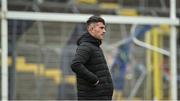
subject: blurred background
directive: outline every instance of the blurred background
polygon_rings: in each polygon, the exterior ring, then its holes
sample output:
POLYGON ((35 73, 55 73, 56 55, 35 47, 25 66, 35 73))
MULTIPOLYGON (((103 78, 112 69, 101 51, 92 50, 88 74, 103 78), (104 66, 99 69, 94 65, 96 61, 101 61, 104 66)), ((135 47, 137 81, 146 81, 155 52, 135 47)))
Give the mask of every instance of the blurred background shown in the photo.
MULTIPOLYGON (((70 64, 75 52, 77 39, 86 31, 85 23, 61 22, 56 22, 16 20, 8 20, 8 53, 9 87, 9 99, 14 100, 76 100, 76 83, 75 74, 71 71, 70 64)), ((134 36, 138 41, 142 41, 155 46, 168 50, 170 50, 170 25, 143 25, 121 24, 111 24, 107 23, 107 30, 105 38, 102 45, 114 83, 114 91, 113 100, 151 100, 156 99, 167 100, 171 99, 170 85, 171 79, 169 57, 140 46, 134 43, 132 37, 134 36)), ((25 11, 57 13, 99 14, 127 16, 137 16, 169 17, 170 0, 8 0, 8 10, 19 11, 25 11)), ((177 77, 178 87, 177 91, 180 92, 180 55, 179 32, 179 25, 177 28, 178 35, 177 40, 177 77)), ((180 17, 180 1, 176 0, 177 10, 177 17, 180 17)), ((178 98, 180 101, 180 94, 178 94, 178 98)), ((73 18, 73 15, 68 17, 73 18)))

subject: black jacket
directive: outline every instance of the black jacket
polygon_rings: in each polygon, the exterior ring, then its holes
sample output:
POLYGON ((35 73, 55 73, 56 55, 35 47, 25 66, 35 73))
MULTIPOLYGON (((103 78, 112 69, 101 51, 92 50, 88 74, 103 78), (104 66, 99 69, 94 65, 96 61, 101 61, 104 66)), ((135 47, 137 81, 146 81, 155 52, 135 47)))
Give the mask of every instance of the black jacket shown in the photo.
POLYGON ((101 43, 102 42, 98 40, 93 37, 88 33, 86 33, 78 40, 77 45, 78 45, 74 59, 73 59, 71 67, 74 72, 76 73, 77 81, 78 99, 79 100, 110 100, 112 99, 113 89, 113 85, 111 76, 105 59, 102 49, 99 47, 101 43), (99 83, 97 85, 93 85, 98 81, 99 79, 99 83))

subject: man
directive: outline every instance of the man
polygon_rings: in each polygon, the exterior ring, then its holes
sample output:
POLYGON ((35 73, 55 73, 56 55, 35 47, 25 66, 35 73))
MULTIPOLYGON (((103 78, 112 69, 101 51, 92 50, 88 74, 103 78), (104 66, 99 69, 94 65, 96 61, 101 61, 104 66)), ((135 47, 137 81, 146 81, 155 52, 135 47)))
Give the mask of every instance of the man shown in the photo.
POLYGON ((77 48, 76 53, 71 65, 72 70, 76 73, 77 82, 78 100, 112 100, 113 90, 113 85, 112 80, 106 61, 103 53, 101 47, 100 49, 101 42, 104 38, 105 32, 106 32, 105 27, 105 20, 98 16, 91 16, 87 21, 87 32, 81 36, 77 42, 78 47, 77 48))

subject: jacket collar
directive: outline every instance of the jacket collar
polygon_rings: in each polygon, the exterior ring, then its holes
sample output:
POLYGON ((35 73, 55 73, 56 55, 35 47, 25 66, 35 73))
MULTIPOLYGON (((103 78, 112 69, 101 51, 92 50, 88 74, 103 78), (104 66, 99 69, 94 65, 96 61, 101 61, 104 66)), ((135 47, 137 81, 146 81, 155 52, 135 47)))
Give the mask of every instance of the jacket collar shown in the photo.
POLYGON ((84 33, 79 39, 78 38, 77 45, 79 45, 84 42, 88 42, 93 44, 99 47, 101 44, 102 43, 101 40, 99 40, 94 37, 88 32, 84 33))

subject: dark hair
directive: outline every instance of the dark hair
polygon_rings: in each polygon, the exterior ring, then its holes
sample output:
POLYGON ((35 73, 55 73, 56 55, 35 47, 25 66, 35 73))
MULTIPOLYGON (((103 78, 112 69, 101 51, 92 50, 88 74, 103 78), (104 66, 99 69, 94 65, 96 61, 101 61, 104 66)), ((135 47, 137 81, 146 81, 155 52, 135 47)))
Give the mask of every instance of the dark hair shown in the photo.
POLYGON ((93 23, 102 22, 105 26, 105 22, 104 19, 99 16, 94 15, 92 16, 88 19, 86 23, 88 27, 91 23, 93 23))

